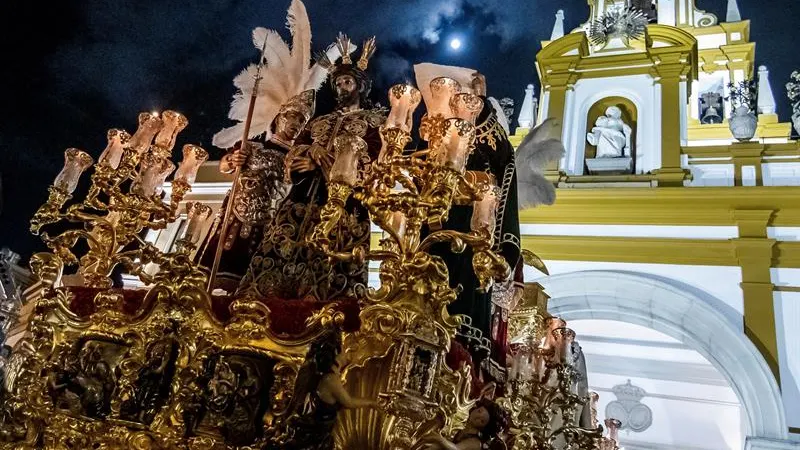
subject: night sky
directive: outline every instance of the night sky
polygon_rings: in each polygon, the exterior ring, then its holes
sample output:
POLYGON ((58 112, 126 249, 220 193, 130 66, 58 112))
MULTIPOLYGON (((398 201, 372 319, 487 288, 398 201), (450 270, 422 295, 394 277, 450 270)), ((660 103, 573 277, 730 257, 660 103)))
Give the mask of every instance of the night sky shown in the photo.
MULTIPOLYGON (((0 125, 0 173, 3 183, 0 216, 0 247, 7 246, 26 257, 44 246, 27 232, 29 218, 47 197, 46 189, 63 165, 63 149, 78 147, 97 157, 104 147, 107 128, 122 128, 135 132, 137 114, 142 111, 174 109, 186 114, 190 123, 177 144, 200 143, 217 158, 220 151, 211 147, 211 135, 229 123, 226 117, 233 90, 231 78, 249 63, 257 61, 257 52, 251 44, 250 31, 257 26, 283 30, 290 0, 208 0, 204 2, 172 0, 64 0, 52 2, 2 2, 3 103, 0 125)), ((394 83, 413 80, 411 64, 425 61, 473 67, 487 75, 490 96, 515 98, 518 109, 526 84, 536 82, 534 62, 541 41, 549 38, 556 10, 565 9, 567 31, 577 26, 589 16, 585 0, 305 0, 312 27, 314 51, 326 48, 339 30, 347 33, 357 42, 374 34, 378 39, 378 50, 370 67, 375 78, 374 99, 384 101, 386 89, 394 83), (464 43, 460 51, 451 50, 448 43, 455 36, 464 43)), ((800 3, 795 0, 739 0, 742 17, 752 20, 751 39, 757 43, 757 63, 768 65, 781 119, 788 122, 791 113, 784 87, 791 71, 800 67, 796 27, 800 12, 800 3)), ((726 0, 698 0, 698 6, 724 19, 726 0)))

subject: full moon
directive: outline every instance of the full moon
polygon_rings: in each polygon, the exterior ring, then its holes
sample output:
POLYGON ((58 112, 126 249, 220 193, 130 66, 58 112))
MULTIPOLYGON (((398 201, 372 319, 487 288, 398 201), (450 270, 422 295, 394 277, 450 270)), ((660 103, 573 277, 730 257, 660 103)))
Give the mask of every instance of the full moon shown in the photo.
POLYGON ((459 39, 455 38, 450 41, 450 47, 455 50, 461 49, 462 43, 459 39))

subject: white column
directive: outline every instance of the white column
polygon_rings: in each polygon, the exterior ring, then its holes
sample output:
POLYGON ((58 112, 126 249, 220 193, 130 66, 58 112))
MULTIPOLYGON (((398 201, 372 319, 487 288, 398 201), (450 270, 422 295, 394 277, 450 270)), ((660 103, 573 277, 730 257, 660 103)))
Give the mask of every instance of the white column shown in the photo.
POLYGON ((564 14, 563 10, 558 10, 555 16, 556 18, 551 35, 550 40, 555 40, 564 36, 565 32, 564 31, 564 14))
POLYGON ((737 0, 728 0, 727 7, 726 22, 737 22, 742 20, 740 12, 738 5, 737 0))
POLYGON ((694 119, 700 120, 699 101, 699 82, 695 80, 692 83, 692 95, 688 106, 690 110, 690 116, 694 119))
MULTIPOLYGON (((687 145, 688 139, 688 112, 687 108, 690 100, 688 97, 688 87, 686 81, 681 81, 679 85, 679 97, 680 125, 680 133, 681 145, 687 145)), ((696 104, 698 102, 692 102, 696 104)))
MULTIPOLYGON (((561 165, 560 168, 564 169, 566 173, 577 175, 583 175, 583 147, 583 140, 579 137, 574 137, 574 129, 577 129, 575 109, 575 90, 567 88, 565 95, 565 101, 564 116, 562 119, 562 141, 565 146, 566 152, 565 156, 566 160, 562 159, 562 162, 568 162, 569 166, 561 165), (577 161, 580 160, 580 165, 577 161)), ((584 122, 585 116, 577 119, 584 122)))
MULTIPOLYGON (((540 106, 537 112, 537 123, 541 123, 548 118, 549 109, 549 105, 550 91, 546 91, 542 90, 541 95, 542 97, 539 103, 540 106)), ((561 120, 564 118, 559 118, 557 119, 561 120)))
POLYGON ((658 2, 658 6, 657 10, 658 14, 658 23, 663 25, 676 26, 676 14, 675 10, 676 6, 675 4, 675 0, 662 0, 658 2))
POLYGON ((760 114, 774 114, 776 111, 776 104, 773 92, 772 91, 769 80, 769 72, 766 66, 759 66, 758 77, 758 96, 757 109, 760 114))
POLYGON ((663 124, 662 119, 662 87, 661 83, 655 83, 653 91, 651 132, 651 146, 645 153, 650 155, 650 164, 643 168, 643 170, 651 170, 660 169, 662 164, 662 160, 661 137, 663 132, 662 128, 663 124))
POLYGON ((518 118, 519 127, 531 129, 535 123, 535 115, 536 113, 535 108, 534 85, 530 83, 526 88, 524 98, 518 118))

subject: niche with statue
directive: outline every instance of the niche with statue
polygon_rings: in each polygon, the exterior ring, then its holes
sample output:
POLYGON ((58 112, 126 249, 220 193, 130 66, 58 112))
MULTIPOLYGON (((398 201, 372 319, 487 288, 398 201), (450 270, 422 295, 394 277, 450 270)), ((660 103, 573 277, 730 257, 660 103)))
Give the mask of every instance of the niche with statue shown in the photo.
POLYGON ((587 134, 584 154, 585 158, 585 171, 593 175, 618 175, 635 173, 636 167, 636 147, 637 108, 631 101, 623 97, 607 97, 595 103, 589 110, 587 118, 587 134))

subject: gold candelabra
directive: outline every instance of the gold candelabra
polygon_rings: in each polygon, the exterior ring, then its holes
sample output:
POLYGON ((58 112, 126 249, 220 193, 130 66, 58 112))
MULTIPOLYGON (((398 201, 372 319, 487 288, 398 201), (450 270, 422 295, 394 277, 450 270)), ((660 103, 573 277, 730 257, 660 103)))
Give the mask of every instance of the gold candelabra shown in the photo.
POLYGON ((512 349, 512 360, 508 375, 504 404, 511 413, 514 430, 514 450, 592 449, 598 448, 613 450, 615 447, 600 447, 602 427, 597 426, 595 416, 596 407, 586 391, 584 396, 579 387, 581 381, 585 382, 586 373, 581 371, 580 354, 573 345, 575 338, 574 331, 566 327, 566 322, 547 313, 547 298, 539 284, 533 283, 526 285, 523 301, 511 315, 509 326, 509 337, 515 339, 512 349))
MULTIPOLYGON (((85 152, 71 147, 65 153, 65 165, 50 188, 48 200, 35 214, 31 221, 31 232, 39 235, 49 248, 67 265, 79 264, 79 272, 87 287, 106 288, 111 286, 110 273, 119 263, 148 283, 154 280, 142 270, 146 263, 162 261, 166 257, 154 247, 140 238, 139 234, 145 229, 162 229, 177 219, 179 204, 191 187, 199 168, 208 157, 207 151, 190 143, 183 147, 183 160, 176 173, 169 202, 162 201, 163 183, 176 168, 170 158, 178 133, 188 125, 187 119, 179 113, 167 110, 162 113, 140 113, 138 130, 132 136, 123 130, 113 129, 108 132, 108 144, 100 158, 91 177, 91 185, 84 200, 64 207, 77 187, 81 175, 93 164, 93 159, 85 152), (42 227, 59 222, 82 224, 82 228, 71 229, 54 236, 42 231, 42 227), (88 252, 78 260, 72 250, 81 239, 88 243, 88 252), (134 250, 122 250, 133 242, 138 244, 134 250)), ((179 244, 179 253, 189 253, 200 236, 195 232, 211 213, 207 206, 194 205, 188 210, 190 234, 179 244)))
MULTIPOLYGON (((469 244, 474 250, 473 266, 483 289, 489 288, 494 279, 506 279, 510 269, 504 259, 491 250, 498 197, 490 178, 473 176, 465 171, 467 159, 474 148, 476 118, 484 103, 476 95, 452 91, 450 95, 440 95, 428 109, 439 110, 444 103, 447 114, 428 114, 421 125, 422 134, 430 144, 430 149, 411 152, 403 151, 411 140, 412 115, 421 100, 421 93, 410 85, 395 85, 389 90, 390 114, 380 130, 382 145, 378 158, 369 167, 359 170, 358 163, 366 152, 366 144, 362 139, 349 135, 340 136, 335 140, 336 158, 330 173, 329 198, 321 213, 322 220, 308 241, 339 259, 368 259, 381 261, 381 289, 369 297, 379 302, 398 290, 408 290, 423 295, 430 294, 442 289, 449 290, 446 269, 441 259, 426 252, 436 243, 449 242, 454 250, 461 251, 469 244), (356 249, 352 254, 337 254, 329 250, 330 233, 342 216, 345 202, 351 194, 368 209, 371 218, 386 234, 377 250, 356 249), (465 233, 442 229, 452 204, 473 202, 472 232, 465 233), (427 223, 430 232, 424 235, 424 227, 427 223)), ((446 78, 436 78, 431 86, 455 86, 456 81, 446 78)))
MULTIPOLYGON (((108 131, 108 146, 95 165, 86 199, 68 206, 82 173, 92 166, 92 158, 78 149, 67 149, 64 169, 50 188, 50 197, 32 219, 31 228, 54 253, 36 255, 31 263, 43 286, 42 298, 36 304, 4 407, 0 409, 0 442, 9 448, 78 448, 259 448, 289 423, 295 385, 309 344, 345 320, 345 312, 332 303, 312 313, 300 335, 279 336, 272 331, 270 307, 254 298, 234 298, 223 321, 214 310, 214 301, 204 288, 207 277, 190 258, 212 211, 200 203, 186 204, 187 227, 174 253, 165 254, 138 236, 143 229, 161 229, 178 218, 178 208, 207 155, 202 148, 187 144, 167 202, 162 199, 163 182, 175 168, 168 158, 186 118, 174 112, 140 114, 137 132, 108 131), (82 303, 93 306, 91 314, 82 317, 69 309, 79 290, 59 287, 64 265, 77 265, 87 287, 110 287, 109 274, 119 263, 151 285, 134 312, 125 311, 125 293, 100 288, 82 303), (226 382, 236 383, 241 392, 262 388, 254 398, 270 412, 259 418, 246 397, 237 398, 238 406, 252 412, 249 423, 265 425, 264 433, 248 437, 251 447, 237 447, 236 416, 206 412, 226 382), (42 229, 58 222, 79 224, 83 227, 51 236, 42 229), (81 239, 88 244, 89 251, 79 259, 73 250, 81 239), (273 386, 260 385, 262 371, 272 371, 273 386), (143 270, 149 262, 161 268, 152 276, 143 270), (170 389, 154 388, 151 378, 170 389)), ((456 252, 473 247, 472 266, 483 288, 509 276, 509 266, 492 248, 498 196, 494 181, 484 173, 466 171, 466 164, 475 144, 475 120, 483 105, 479 97, 461 91, 456 81, 440 77, 431 83, 432 96, 419 131, 430 144, 428 149, 409 151, 413 112, 422 99, 419 91, 407 85, 394 86, 389 93, 391 113, 380 131, 382 146, 378 158, 365 166, 367 146, 361 139, 344 133, 334 140, 336 155, 328 177, 329 198, 308 243, 335 259, 360 263, 367 259, 381 261, 381 288, 359 300, 360 328, 343 334, 341 372, 348 392, 379 401, 381 409, 339 411, 333 436, 339 448, 410 448, 431 431, 450 434, 464 422, 474 401, 470 396, 470 367, 451 370, 444 361, 461 320, 448 314, 446 306, 456 298, 443 259, 429 253, 433 244, 448 243, 456 252), (385 233, 378 248, 336 253, 333 232, 351 195, 360 201, 385 233), (454 204, 473 205, 469 233, 446 229, 448 213, 454 204)), ((604 445, 597 430, 583 430, 573 424, 582 399, 573 386, 578 372, 567 356, 574 334, 555 318, 545 325, 546 303, 521 308, 509 324, 512 335, 527 335, 509 379, 506 402, 518 428, 516 449, 550 450, 558 438, 572 445, 604 445)))
MULTIPOLYGON (((444 360, 461 319, 448 315, 446 306, 456 299, 457 292, 449 286, 448 271, 442 259, 429 253, 434 244, 447 242, 454 251, 461 252, 470 244, 474 252, 472 263, 482 287, 487 290, 495 279, 506 279, 511 271, 505 260, 492 250, 498 196, 491 178, 466 171, 466 163, 475 145, 475 121, 484 104, 476 95, 461 92, 457 82, 448 78, 437 78, 430 84, 436 95, 426 104, 428 112, 419 129, 430 148, 416 151, 405 151, 411 139, 413 113, 422 100, 420 91, 409 85, 395 85, 389 91, 390 114, 380 130, 382 146, 376 160, 364 166, 367 144, 358 137, 344 134, 334 140, 336 154, 329 176, 329 197, 320 214, 321 220, 308 241, 335 259, 360 262, 366 259, 381 261, 380 272, 381 287, 362 300, 362 330, 345 336, 345 349, 350 361, 343 372, 359 371, 349 386, 355 391, 374 390, 371 386, 382 386, 374 394, 380 398, 390 427, 384 429, 383 442, 390 448, 409 448, 425 431, 443 425, 451 430, 470 406, 468 371, 454 372, 445 367, 444 360), (385 232, 377 249, 358 248, 347 254, 331 251, 331 234, 344 213, 345 202, 352 195, 366 207, 373 222, 385 232), (451 205, 472 203, 471 232, 458 232, 444 227, 451 205)), ((346 413, 340 429, 360 429, 338 437, 345 448, 367 448, 368 444, 359 437, 374 435, 374 431, 363 427, 368 423, 346 413)))
MULTIPOLYGON (((608 432, 607 436, 603 436, 596 440, 595 443, 594 450, 619 450, 619 442, 618 433, 622 424, 618 419, 610 418, 605 418, 604 423, 608 432)), ((596 392, 592 392, 591 396, 592 408, 592 416, 591 423, 596 426, 598 421, 596 409, 599 396, 596 392)))

